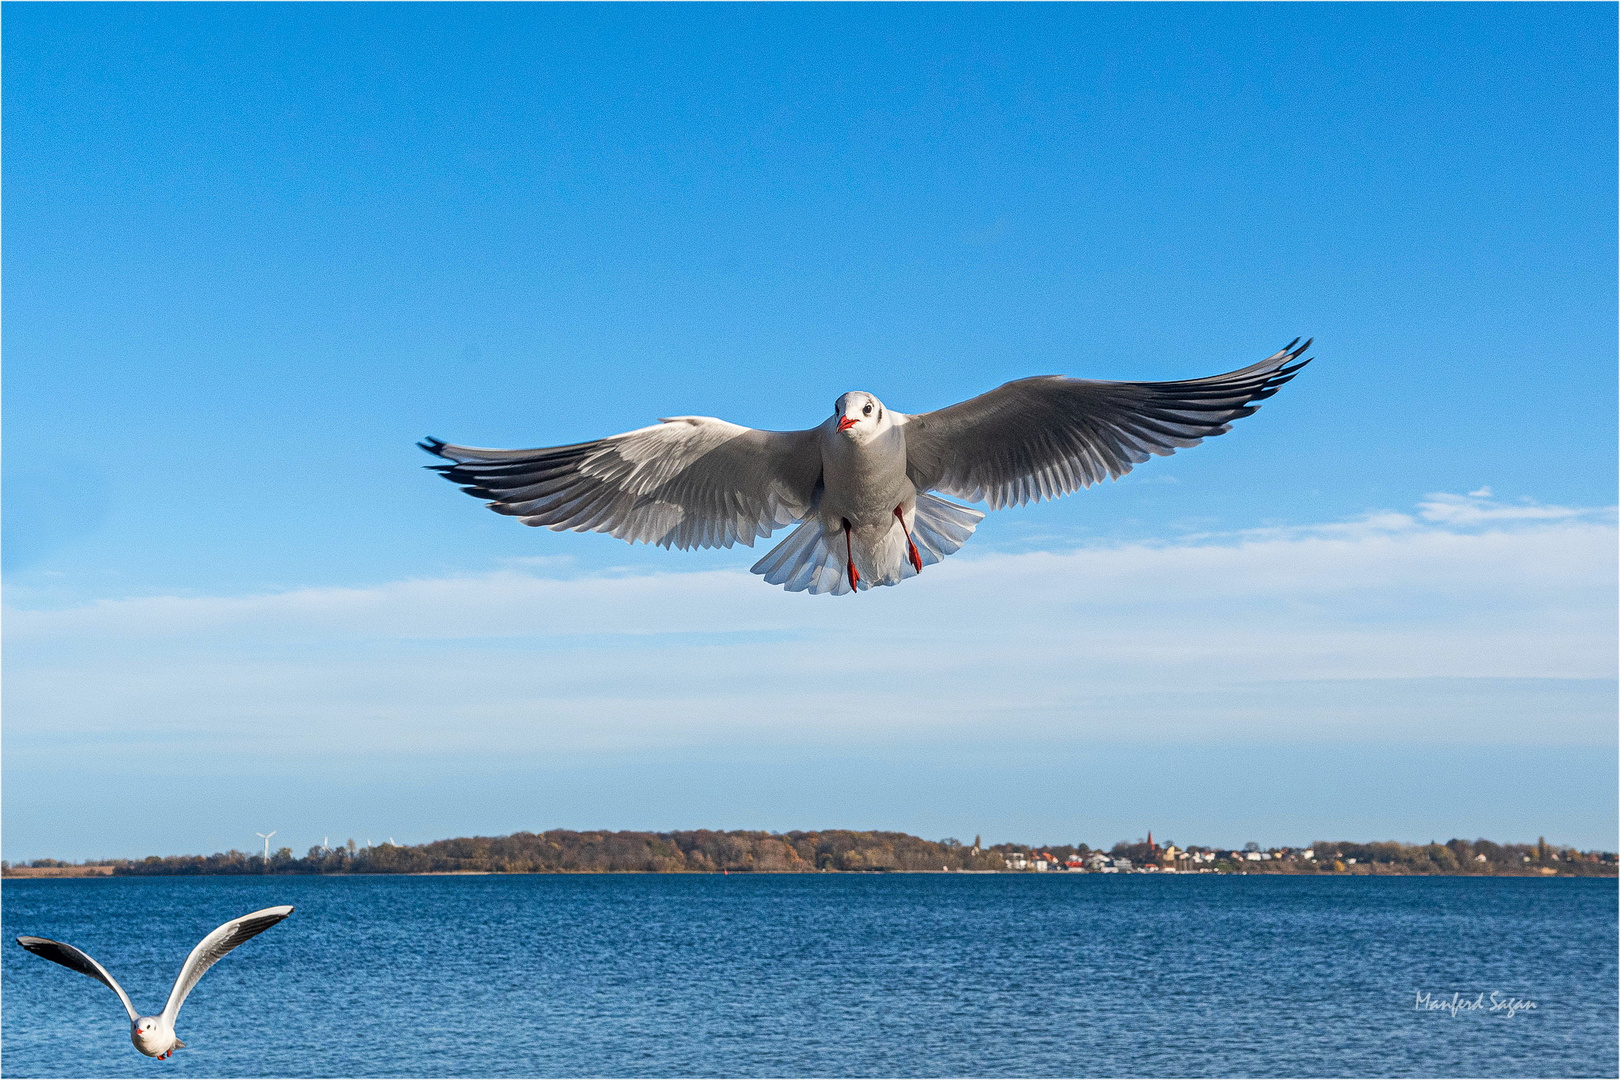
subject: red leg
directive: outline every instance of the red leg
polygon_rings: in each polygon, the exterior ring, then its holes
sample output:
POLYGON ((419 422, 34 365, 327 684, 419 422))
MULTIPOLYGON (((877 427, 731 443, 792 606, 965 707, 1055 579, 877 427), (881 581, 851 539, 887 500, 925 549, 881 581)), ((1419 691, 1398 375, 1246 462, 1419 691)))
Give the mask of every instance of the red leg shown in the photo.
POLYGON ((905 525, 902 507, 898 506, 894 509, 894 514, 900 522, 908 544, 910 561, 919 574, 922 570, 923 566, 918 549, 910 537, 909 532, 905 525))
POLYGON ((851 588, 856 589, 860 580, 860 576, 853 561, 851 534, 851 527, 847 519, 843 522, 846 539, 847 573, 851 588))

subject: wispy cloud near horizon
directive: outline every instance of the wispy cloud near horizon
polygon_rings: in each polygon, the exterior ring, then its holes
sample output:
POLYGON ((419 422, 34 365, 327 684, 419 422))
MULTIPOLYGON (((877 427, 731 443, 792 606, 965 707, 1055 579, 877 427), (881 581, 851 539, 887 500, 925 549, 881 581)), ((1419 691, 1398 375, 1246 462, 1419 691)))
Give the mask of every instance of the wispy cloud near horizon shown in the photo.
MULTIPOLYGON (((567 575, 557 564, 358 588, 319 588, 237 597, 140 597, 48 611, 11 610, 7 616, 13 734, 152 725, 154 729, 232 727, 231 717, 359 712, 389 730, 424 728, 408 716, 456 716, 465 729, 511 737, 513 725, 534 725, 554 739, 578 725, 665 740, 685 732, 754 731, 820 714, 831 727, 924 729, 993 717, 1056 720, 1099 692, 1128 695, 1178 687, 1329 680, 1452 679, 1606 679, 1614 677, 1614 512, 1496 504, 1477 494, 1431 496, 1416 515, 1383 512, 1349 522, 1176 541, 954 558, 903 586, 838 600, 786 594, 741 571, 567 575)), ((1299 738, 1300 726, 1252 717, 1241 730, 1299 738)))

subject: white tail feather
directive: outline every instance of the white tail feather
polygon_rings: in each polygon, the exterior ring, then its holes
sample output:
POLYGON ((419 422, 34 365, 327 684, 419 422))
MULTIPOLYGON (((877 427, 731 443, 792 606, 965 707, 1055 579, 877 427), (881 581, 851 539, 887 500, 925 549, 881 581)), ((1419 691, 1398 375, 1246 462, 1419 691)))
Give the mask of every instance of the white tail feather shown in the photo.
MULTIPOLYGON (((752 572, 763 575, 767 583, 784 586, 787 591, 806 591, 812 594, 842 595, 852 591, 847 572, 848 553, 841 530, 829 535, 818 517, 810 517, 752 567, 752 572)), ((926 494, 919 494, 911 533, 924 566, 934 564, 958 550, 974 532, 984 513, 926 494)), ((894 584, 916 574, 905 549, 902 531, 897 526, 871 552, 855 551, 855 563, 860 574, 859 589, 894 584)))
POLYGON ((829 542, 821 521, 813 517, 805 521, 752 567, 752 572, 763 575, 767 583, 785 586, 787 591, 808 591, 813 594, 828 593, 839 595, 851 591, 845 568, 846 562, 842 534, 838 536, 837 551, 829 542))
POLYGON ((912 538, 917 545, 924 565, 930 565, 957 551, 973 534, 977 525, 985 516, 983 512, 959 505, 923 492, 917 496, 912 538))

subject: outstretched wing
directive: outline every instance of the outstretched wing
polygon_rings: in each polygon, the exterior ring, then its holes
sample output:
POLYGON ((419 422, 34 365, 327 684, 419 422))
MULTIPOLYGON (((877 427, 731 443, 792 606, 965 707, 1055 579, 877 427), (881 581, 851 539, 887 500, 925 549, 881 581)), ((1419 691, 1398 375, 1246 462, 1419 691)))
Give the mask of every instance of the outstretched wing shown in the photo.
POLYGON ((225 923, 206 936, 188 955, 180 970, 162 1014, 166 1021, 172 1026, 186 997, 204 973, 228 953, 243 943, 287 918, 295 910, 290 904, 259 910, 225 923))
POLYGON ((138 1014, 124 990, 97 961, 78 949, 65 943, 33 936, 20 936, 16 940, 21 947, 37 955, 97 980, 110 988, 118 995, 132 1022, 138 1019, 138 1014))
POLYGON ((776 432, 751 429, 708 417, 675 417, 646 428, 587 443, 531 450, 496 450, 457 446, 430 439, 418 445, 454 464, 430 466, 499 513, 514 516, 526 524, 564 530, 605 532, 620 539, 682 549, 745 545, 803 517, 813 505, 822 470, 817 431, 776 432))
POLYGON ((1310 360, 1297 360, 1310 344, 1295 342, 1257 364, 1224 375, 1174 382, 1108 382, 1049 376, 1020 379, 957 405, 908 418, 904 426, 910 478, 919 490, 935 490, 971 501, 986 501, 993 509, 1063 496, 1108 477, 1117 478, 1151 455, 1166 455, 1228 430, 1231 421, 1251 414, 1310 360))

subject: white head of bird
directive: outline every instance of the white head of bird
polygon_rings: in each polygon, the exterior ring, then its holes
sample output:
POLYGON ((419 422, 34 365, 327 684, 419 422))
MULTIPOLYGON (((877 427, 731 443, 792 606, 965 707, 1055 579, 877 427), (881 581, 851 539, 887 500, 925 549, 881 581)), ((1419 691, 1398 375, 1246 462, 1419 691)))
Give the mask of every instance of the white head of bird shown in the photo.
POLYGON ((179 1045, 171 1025, 167 1024, 161 1016, 142 1016, 131 1022, 131 1041, 139 1052, 150 1057, 164 1057, 179 1045))
POLYGON ((835 404, 836 432, 857 443, 865 443, 892 426, 892 422, 882 403, 872 393, 861 391, 850 391, 839 397, 835 404))

